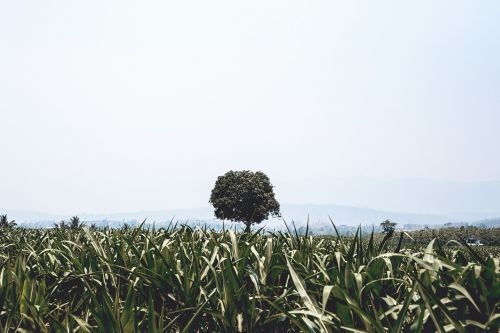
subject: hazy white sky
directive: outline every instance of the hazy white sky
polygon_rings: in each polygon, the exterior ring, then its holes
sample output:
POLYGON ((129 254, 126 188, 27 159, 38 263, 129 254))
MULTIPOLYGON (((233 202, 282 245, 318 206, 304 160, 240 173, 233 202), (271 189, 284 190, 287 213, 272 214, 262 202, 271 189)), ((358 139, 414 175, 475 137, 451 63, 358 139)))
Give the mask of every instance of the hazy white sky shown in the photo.
POLYGON ((454 182, 499 181, 500 177, 500 1, 180 1, 19 1, 0 2, 0 207, 31 209, 62 213, 81 212, 109 212, 206 206, 214 178, 230 169, 262 170, 270 176, 281 202, 334 202, 397 209, 359 193, 360 202, 353 193, 344 197, 335 185, 363 180, 426 179, 454 182))

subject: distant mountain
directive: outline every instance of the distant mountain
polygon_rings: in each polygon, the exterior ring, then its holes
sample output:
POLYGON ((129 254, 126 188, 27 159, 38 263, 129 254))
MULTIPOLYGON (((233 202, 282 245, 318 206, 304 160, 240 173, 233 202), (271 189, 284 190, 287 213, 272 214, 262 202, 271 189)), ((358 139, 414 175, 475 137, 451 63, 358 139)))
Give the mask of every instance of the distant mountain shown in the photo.
MULTIPOLYGON (((500 218, 465 221, 457 220, 444 216, 429 214, 421 214, 394 212, 340 205, 290 204, 284 204, 281 208, 283 219, 291 229, 293 222, 300 233, 304 233, 307 220, 309 220, 309 225, 314 234, 330 234, 334 233, 329 216, 342 234, 354 233, 357 226, 361 224, 364 232, 370 232, 373 225, 376 231, 380 231, 379 223, 387 219, 398 223, 398 227, 407 230, 417 230, 426 227, 434 228, 451 227, 457 227, 471 225, 483 227, 500 227, 500 218)), ((107 214, 75 214, 88 224, 94 223, 98 226, 120 227, 125 223, 132 225, 139 225, 144 219, 148 225, 165 226, 171 221, 181 223, 187 223, 193 226, 198 225, 216 229, 222 229, 223 222, 213 217, 213 209, 207 207, 191 209, 180 209, 107 214)), ((15 219, 18 225, 29 227, 50 227, 62 220, 67 220, 72 216, 30 211, 0 209, 0 214, 8 214, 9 219, 15 219)), ((285 223, 280 219, 271 219, 262 223, 259 227, 266 227, 266 230, 285 230, 285 223)), ((242 228, 242 224, 236 224, 225 221, 226 228, 242 228)))
POLYGON ((495 227, 500 227, 500 218, 496 218, 492 219, 484 219, 476 221, 468 222, 447 223, 443 226, 448 227, 452 227, 469 226, 486 227, 490 228, 495 227))
POLYGON ((477 221, 472 223, 472 225, 476 226, 495 227, 500 227, 500 218, 495 218, 493 219, 486 219, 477 221))
MULTIPOLYGON (((389 219, 400 224, 410 223, 415 224, 436 224, 450 222, 448 217, 436 215, 392 212, 372 209, 340 205, 289 204, 284 204, 281 208, 282 214, 285 221, 293 221, 298 225, 304 225, 308 218, 311 224, 330 224, 329 215, 336 224, 353 225, 366 225, 377 224, 384 220, 389 219)), ((88 214, 84 213, 76 214, 84 221, 110 221, 127 222, 131 221, 142 222, 145 218, 149 222, 163 223, 172 220, 182 222, 203 220, 207 221, 214 220, 213 209, 208 207, 203 208, 150 211, 145 211, 126 213, 100 214, 88 214)), ((50 225, 63 219, 67 219, 71 216, 31 211, 0 209, 0 213, 7 213, 10 219, 14 219, 20 224, 44 223, 50 225)), ((267 223, 274 224, 283 222, 273 219, 267 223)))
MULTIPOLYGON (((424 214, 400 213, 340 205, 289 204, 284 204, 281 208, 282 215, 285 220, 289 221, 293 220, 299 224, 305 223, 308 217, 311 222, 325 222, 330 223, 329 216, 338 224, 356 225, 361 224, 377 224, 386 219, 389 219, 399 223, 416 223, 435 224, 449 222, 449 218, 444 216, 424 214)), ((100 220, 104 219, 113 220, 132 220, 141 221, 145 219, 149 221, 164 222, 174 219, 179 221, 200 220, 214 220, 213 208, 206 207, 204 208, 164 210, 158 211, 145 211, 129 213, 105 214, 81 214, 80 217, 84 220, 100 220)))
POLYGON ((419 214, 394 212, 341 205, 336 205, 332 204, 328 205, 300 204, 286 204, 282 206, 282 212, 285 219, 294 219, 295 221, 304 222, 309 214, 309 222, 322 222, 327 221, 329 224, 329 216, 336 224, 355 225, 367 225, 378 224, 387 219, 401 224, 408 223, 415 223, 436 224, 448 222, 451 219, 445 216, 429 214, 419 214))
POLYGON ((43 212, 27 210, 16 210, 4 209, 0 208, 0 214, 7 214, 10 221, 11 220, 15 220, 17 224, 31 223, 34 222, 55 221, 59 221, 66 217, 63 215, 52 214, 43 212))
POLYGON ((449 217, 451 221, 473 221, 500 216, 500 206, 497 201, 500 196, 500 181, 470 182, 456 182, 425 179, 407 179, 379 180, 361 177, 353 178, 326 178, 318 177, 305 180, 296 180, 291 184, 279 184, 281 202, 300 202, 305 197, 296 193, 307 193, 306 199, 313 203, 324 202, 325 198, 330 202, 342 203, 354 207, 369 207, 379 210, 383 210, 391 212, 413 212, 423 214, 433 214, 449 217))

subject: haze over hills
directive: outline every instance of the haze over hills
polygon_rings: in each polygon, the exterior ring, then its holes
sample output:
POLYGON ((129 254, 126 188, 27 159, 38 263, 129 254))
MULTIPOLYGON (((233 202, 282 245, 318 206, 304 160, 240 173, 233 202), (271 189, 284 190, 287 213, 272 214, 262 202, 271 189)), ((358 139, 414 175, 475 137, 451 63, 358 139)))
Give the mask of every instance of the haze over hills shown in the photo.
MULTIPOLYGON (((297 180, 293 188, 289 184, 276 184, 277 196, 282 199, 281 212, 286 221, 295 221, 298 226, 302 225, 308 220, 315 225, 330 225, 329 216, 339 225, 378 225, 381 221, 388 219, 401 225, 441 225, 447 223, 474 223, 489 219, 494 226, 500 214, 500 209, 495 200, 500 197, 500 182, 487 182, 463 183, 423 180, 409 180, 380 181, 364 179, 350 180, 330 179, 327 184, 314 181, 297 180), (338 202, 347 202, 351 204, 309 204, 291 203, 295 198, 289 193, 300 193, 308 188, 316 188, 315 192, 308 191, 313 202, 319 202, 327 196, 338 202), (381 210, 380 207, 389 207, 381 210)), ((216 222, 211 206, 199 208, 125 211, 110 213, 87 213, 80 211, 65 213, 50 213, 33 210, 11 209, 1 209, 0 214, 6 213, 20 225, 25 224, 48 226, 77 214, 84 221, 112 221, 116 224, 133 221, 140 222, 144 220, 161 224, 172 220, 181 222, 206 221, 216 222)), ((272 225, 283 225, 279 219, 272 219, 265 224, 272 225)))
MULTIPOLYGON (((400 225, 410 224, 421 225, 435 225, 447 223, 473 222, 477 220, 470 220, 454 219, 448 216, 433 214, 422 214, 386 211, 367 208, 331 204, 327 205, 311 204, 283 204, 281 209, 283 217, 287 222, 295 221, 298 226, 303 225, 309 217, 310 224, 330 224, 329 217, 338 225, 377 225, 382 221, 386 219, 396 222, 400 225)), ((215 221, 212 208, 208 207, 201 208, 160 210, 104 214, 97 214, 75 213, 84 221, 90 221, 141 222, 146 219, 150 222, 161 224, 172 220, 181 222, 204 221, 215 221)), ((1 209, 0 213, 7 213, 10 219, 15 219, 19 225, 41 224, 45 226, 50 226, 54 223, 64 219, 68 219, 71 215, 54 214, 32 211, 1 209)), ((274 225, 282 222, 277 219, 271 219, 267 224, 274 225)))
POLYGON ((381 180, 359 177, 351 179, 342 179, 338 178, 324 179, 312 178, 308 180, 296 180, 291 184, 280 184, 276 187, 279 195, 283 202, 299 202, 290 193, 307 193, 308 202, 321 203, 327 198, 332 202, 348 206, 359 207, 367 207, 383 211, 437 215, 446 217, 451 221, 473 221, 488 218, 494 218, 500 216, 500 206, 498 202, 500 195, 500 181, 465 182, 425 179, 414 179, 410 178, 389 180, 381 180))
MULTIPOLYGON (((500 181, 476 182, 457 182, 422 179, 379 180, 368 178, 333 178, 313 175, 308 178, 289 179, 278 173, 270 175, 279 202, 281 202, 284 216, 289 219, 304 219, 308 212, 312 217, 329 215, 355 224, 383 216, 398 218, 403 214, 411 221, 426 219, 431 223, 438 223, 443 221, 472 221, 500 217, 500 206, 497 201, 500 196, 500 181), (377 216, 376 211, 382 213, 377 216)), ((215 176, 207 176, 207 180, 194 181, 186 185, 178 184, 173 192, 178 193, 176 200, 172 200, 170 192, 157 184, 150 194, 150 189, 144 192, 104 188, 96 194, 78 198, 72 190, 65 198, 69 201, 60 200, 62 189, 44 196, 38 195, 30 199, 23 194, 34 195, 27 188, 17 187, 14 192, 6 191, 0 195, 1 208, 22 211, 19 215, 19 220, 59 219, 73 214, 122 219, 132 215, 139 219, 145 217, 158 220, 170 219, 174 216, 184 219, 202 218, 207 220, 213 216, 207 202, 215 176), (84 212, 105 212, 102 214, 84 214, 84 212), (163 208, 167 203, 169 208, 163 208), (206 207, 197 209, 191 207, 206 207)))

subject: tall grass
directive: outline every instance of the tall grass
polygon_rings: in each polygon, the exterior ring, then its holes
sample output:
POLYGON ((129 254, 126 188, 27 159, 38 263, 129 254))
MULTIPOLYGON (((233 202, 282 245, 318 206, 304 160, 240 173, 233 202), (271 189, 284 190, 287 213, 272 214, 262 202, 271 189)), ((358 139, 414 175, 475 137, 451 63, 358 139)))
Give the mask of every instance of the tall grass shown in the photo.
POLYGON ((251 234, 242 234, 227 230, 220 232, 184 226, 154 230, 142 228, 91 230, 50 229, 46 230, 16 228, 3 230, 0 236, 0 328, 6 332, 266 332, 449 332, 498 332, 500 320, 500 272, 499 255, 476 251, 462 243, 444 244, 432 241, 425 247, 414 247, 398 238, 392 243, 387 236, 383 241, 360 237, 359 232, 353 237, 324 238, 298 235, 294 232, 268 234, 258 231, 251 234))

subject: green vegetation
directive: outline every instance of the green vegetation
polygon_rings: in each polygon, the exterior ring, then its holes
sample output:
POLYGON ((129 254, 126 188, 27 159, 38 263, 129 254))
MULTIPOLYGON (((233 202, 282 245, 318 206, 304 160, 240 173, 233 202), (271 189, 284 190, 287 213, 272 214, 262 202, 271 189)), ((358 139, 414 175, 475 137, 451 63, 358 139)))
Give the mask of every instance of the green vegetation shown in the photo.
POLYGON ((225 219, 233 221, 245 223, 246 227, 245 232, 250 232, 250 228, 252 224, 260 223, 272 216, 279 216, 280 212, 280 206, 276 199, 273 191, 273 187, 268 177, 263 172, 241 171, 230 171, 222 176, 219 176, 211 193, 209 202, 214 206, 214 214, 219 219, 225 219))
MULTIPOLYGON (((67 222, 63 220, 59 223, 54 224, 54 227, 57 228, 65 229, 67 228, 77 230, 75 229, 79 229, 83 228, 84 224, 85 223, 81 222, 79 217, 77 216, 72 216, 68 222, 67 222)), ((91 226, 91 229, 94 229, 95 227, 96 226, 91 226)))
POLYGON ((16 226, 15 220, 9 221, 7 216, 5 213, 4 215, 0 215, 0 228, 11 228, 15 226, 16 226))
POLYGON ((480 239, 484 245, 495 246, 500 246, 500 228, 489 228, 473 226, 463 226, 459 227, 434 229, 428 228, 409 232, 410 235, 417 244, 428 244, 431 240, 436 238, 442 242, 446 242, 451 239, 466 239, 472 237, 480 239))
POLYGON ((430 331, 497 332, 499 328, 500 276, 499 255, 476 251, 464 244, 448 247, 438 241, 432 241, 424 247, 405 244, 399 235, 392 244, 389 234, 381 240, 359 238, 297 236, 294 230, 287 234, 245 233, 238 234, 227 230, 219 232, 183 226, 156 230, 138 228, 89 230, 65 228, 43 229, 7 228, 0 235, 0 326, 3 331, 36 332, 329 332, 426 332, 430 331))
POLYGON ((389 221, 391 220, 386 220, 381 223, 382 230, 383 228, 383 233, 390 234, 392 234, 395 230, 397 223, 389 221))

